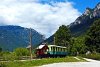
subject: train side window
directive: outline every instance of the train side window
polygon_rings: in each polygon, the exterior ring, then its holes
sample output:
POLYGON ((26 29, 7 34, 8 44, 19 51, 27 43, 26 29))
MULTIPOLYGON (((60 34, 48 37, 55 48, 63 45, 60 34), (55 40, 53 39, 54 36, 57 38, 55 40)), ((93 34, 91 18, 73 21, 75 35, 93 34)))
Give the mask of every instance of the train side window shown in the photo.
POLYGON ((61 50, 62 52, 62 47, 61 50))
POLYGON ((64 53, 64 49, 63 47, 63 51, 64 53))
POLYGON ((56 50, 54 51, 57 51, 57 46, 56 48, 55 46, 56 50))
POLYGON ((61 52, 61 47, 60 50, 61 52))
POLYGON ((58 46, 58 50, 59 52, 59 48, 58 46))
POLYGON ((55 51, 55 47, 53 47, 53 51, 55 51))
POLYGON ((60 52, 60 48, 59 46, 59 50, 60 52))
POLYGON ((62 50, 63 53, 63 48, 61 48, 62 50))
POLYGON ((61 51, 61 48, 59 48, 59 51, 61 51))
POLYGON ((65 53, 67 51, 65 48, 65 53))
POLYGON ((51 51, 54 51, 54 47, 51 47, 51 51))
POLYGON ((58 47, 56 47, 57 49, 58 52, 58 47))
POLYGON ((65 53, 65 49, 64 47, 64 51, 65 53))
POLYGON ((52 48, 51 46, 51 50, 52 52, 52 48))
POLYGON ((53 50, 56 51, 56 47, 53 47, 53 50))
POLYGON ((66 49, 65 47, 65 51, 66 53, 66 49))

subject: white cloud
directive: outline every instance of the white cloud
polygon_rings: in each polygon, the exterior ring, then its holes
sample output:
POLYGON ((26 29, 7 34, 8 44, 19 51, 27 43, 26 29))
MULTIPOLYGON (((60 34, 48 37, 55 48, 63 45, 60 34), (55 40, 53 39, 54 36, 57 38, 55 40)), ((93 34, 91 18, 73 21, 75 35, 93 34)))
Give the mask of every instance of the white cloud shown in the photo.
POLYGON ((27 27, 29 28, 31 27, 41 33, 45 35, 46 35, 46 37, 50 36, 51 35, 57 30, 59 26, 63 24, 67 25, 74 21, 80 14, 80 13, 77 9, 73 8, 73 6, 71 2, 62 2, 52 3, 52 5, 46 4, 42 4, 38 2, 35 2, 38 0, 0 0, 0 24, 11 25, 18 25, 23 27, 27 27))

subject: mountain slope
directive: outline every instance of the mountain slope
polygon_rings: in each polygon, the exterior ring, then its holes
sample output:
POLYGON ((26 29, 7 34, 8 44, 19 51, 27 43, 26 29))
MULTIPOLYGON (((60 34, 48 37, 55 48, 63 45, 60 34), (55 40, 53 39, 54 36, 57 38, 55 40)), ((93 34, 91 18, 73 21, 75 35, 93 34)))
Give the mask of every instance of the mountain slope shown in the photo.
MULTIPOLYGON (((85 33, 90 27, 96 19, 100 18, 100 3, 98 3, 95 8, 91 9, 92 8, 86 8, 85 12, 80 16, 72 23, 69 25, 68 26, 71 31, 72 36, 77 37, 75 36, 79 36, 85 33)), ((43 42, 49 42, 47 43, 53 44, 53 41, 54 35, 51 36, 47 39, 43 42)))
MULTIPOLYGON (((3 49, 4 50, 8 50, 12 51, 14 49, 18 47, 27 47, 29 44, 29 31, 31 31, 27 28, 25 28, 18 26, 0 26, 0 45, 3 49)), ((34 47, 38 46, 36 45, 43 41, 42 35, 38 33, 38 32, 33 29, 32 30, 32 37, 33 35, 32 40, 33 47, 34 47)))
POLYGON ((100 18, 100 3, 98 3, 94 9, 88 8, 86 8, 85 12, 80 16, 72 23, 69 25, 69 27, 73 35, 74 36, 78 36, 84 33, 84 31, 85 33, 88 28, 89 30, 89 28, 94 21, 95 20, 98 18, 100 18))

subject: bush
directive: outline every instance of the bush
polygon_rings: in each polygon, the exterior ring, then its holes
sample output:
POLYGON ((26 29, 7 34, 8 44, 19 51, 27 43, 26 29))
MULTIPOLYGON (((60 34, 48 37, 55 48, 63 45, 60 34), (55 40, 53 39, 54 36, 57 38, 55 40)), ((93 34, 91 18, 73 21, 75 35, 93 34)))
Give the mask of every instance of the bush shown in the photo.
POLYGON ((7 67, 5 63, 4 62, 0 62, 0 67, 7 67))
POLYGON ((10 52, 12 53, 4 53, 3 56, 3 60, 12 61, 16 60, 18 58, 14 52, 10 52))
POLYGON ((28 56, 29 54, 29 50, 25 48, 18 48, 13 51, 15 52, 17 56, 28 56))

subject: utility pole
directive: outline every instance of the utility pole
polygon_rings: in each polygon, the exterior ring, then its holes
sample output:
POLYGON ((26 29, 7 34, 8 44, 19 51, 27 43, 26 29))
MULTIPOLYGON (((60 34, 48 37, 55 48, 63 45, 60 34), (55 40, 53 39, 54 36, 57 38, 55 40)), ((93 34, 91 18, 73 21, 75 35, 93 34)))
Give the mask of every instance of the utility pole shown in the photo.
POLYGON ((29 34, 30 40, 30 60, 32 60, 32 29, 30 27, 30 36, 29 34))

